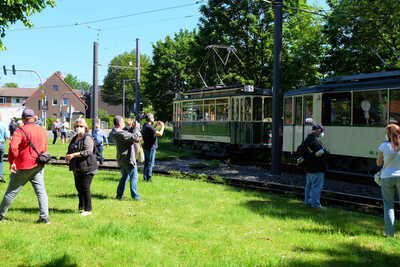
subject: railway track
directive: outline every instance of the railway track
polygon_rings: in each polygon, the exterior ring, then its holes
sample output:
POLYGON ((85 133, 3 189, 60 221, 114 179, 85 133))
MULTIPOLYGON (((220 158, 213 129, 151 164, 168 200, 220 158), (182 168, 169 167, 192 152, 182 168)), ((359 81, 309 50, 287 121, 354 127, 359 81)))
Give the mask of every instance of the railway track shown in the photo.
MULTIPOLYGON (((322 205, 332 207, 337 207, 348 210, 375 215, 383 215, 383 205, 381 199, 372 197, 354 194, 336 192, 327 190, 323 190, 321 196, 321 201, 322 205)), ((300 200, 304 199, 304 187, 284 184, 258 179, 252 179, 224 178, 215 179, 215 177, 209 176, 205 181, 217 184, 224 184, 236 187, 274 193, 286 196, 294 197, 300 200)), ((115 165, 108 164, 106 165, 99 166, 100 170, 119 171, 119 168, 115 165)), ((154 169, 153 172, 171 177, 174 175, 167 171, 162 171, 154 169)), ((65 165, 65 162, 61 160, 51 162, 54 165, 65 165)), ((194 175, 186 174, 188 175, 181 175, 190 179, 196 179, 194 175)), ((400 206, 397 201, 395 208, 395 212, 400 212, 400 206)))

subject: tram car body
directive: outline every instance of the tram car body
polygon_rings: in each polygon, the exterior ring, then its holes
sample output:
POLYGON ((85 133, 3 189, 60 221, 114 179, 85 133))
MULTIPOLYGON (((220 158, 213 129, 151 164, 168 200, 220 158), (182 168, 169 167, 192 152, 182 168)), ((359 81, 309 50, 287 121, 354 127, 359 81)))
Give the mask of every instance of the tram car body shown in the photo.
POLYGON ((378 147, 382 141, 386 140, 385 126, 390 122, 400 123, 400 71, 363 74, 323 80, 321 84, 315 86, 287 92, 284 97, 283 132, 283 151, 287 159, 292 154, 311 131, 311 125, 307 123, 312 118, 313 123, 321 123, 325 128, 325 135, 321 140, 330 153, 328 163, 329 170, 333 172, 347 172, 364 174, 373 174, 377 169, 375 162, 378 152, 378 147))
POLYGON ((202 88, 204 89, 194 90, 177 95, 174 100, 173 107, 174 141, 178 143, 190 145, 194 149, 198 151, 209 153, 216 156, 225 156, 248 149, 260 150, 264 151, 269 149, 271 145, 272 111, 272 90, 256 88, 246 85, 239 86, 202 88))

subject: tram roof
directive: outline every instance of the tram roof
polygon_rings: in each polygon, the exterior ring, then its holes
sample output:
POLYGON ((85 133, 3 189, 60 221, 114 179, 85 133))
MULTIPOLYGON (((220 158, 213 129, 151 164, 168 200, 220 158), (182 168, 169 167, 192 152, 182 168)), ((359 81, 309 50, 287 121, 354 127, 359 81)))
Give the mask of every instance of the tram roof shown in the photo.
POLYGON ((202 97, 206 98, 209 97, 219 97, 237 95, 263 95, 272 96, 272 89, 267 89, 259 88, 250 86, 250 90, 246 89, 249 85, 237 85, 233 86, 217 86, 191 90, 183 93, 183 95, 176 96, 175 99, 190 99, 202 97))
POLYGON ((393 72, 388 72, 365 74, 361 74, 334 78, 322 80, 321 84, 309 87, 299 89, 287 92, 284 96, 290 96, 308 94, 314 93, 333 92, 357 91, 370 90, 389 89, 400 88, 400 71, 391 71, 393 72))

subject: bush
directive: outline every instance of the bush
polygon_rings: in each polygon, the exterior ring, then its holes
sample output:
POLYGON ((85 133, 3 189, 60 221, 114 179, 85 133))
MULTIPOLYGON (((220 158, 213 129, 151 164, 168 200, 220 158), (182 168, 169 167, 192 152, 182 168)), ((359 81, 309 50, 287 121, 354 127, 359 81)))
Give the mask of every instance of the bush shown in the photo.
POLYGON ((47 118, 46 121, 46 126, 47 130, 51 130, 53 124, 56 120, 56 118, 47 118))

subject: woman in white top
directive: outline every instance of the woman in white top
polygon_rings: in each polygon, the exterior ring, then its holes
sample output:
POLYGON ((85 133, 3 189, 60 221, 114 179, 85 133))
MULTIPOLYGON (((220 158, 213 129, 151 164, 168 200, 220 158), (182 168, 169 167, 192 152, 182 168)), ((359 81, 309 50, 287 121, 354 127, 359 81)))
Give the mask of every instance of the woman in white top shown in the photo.
POLYGON ((400 127, 395 124, 389 124, 386 128, 386 132, 388 140, 382 143, 379 147, 378 157, 376 162, 378 166, 383 166, 381 174, 382 181, 381 188, 382 195, 384 206, 384 218, 386 237, 394 237, 394 225, 395 221, 394 210, 394 201, 396 189, 400 196, 400 127))

